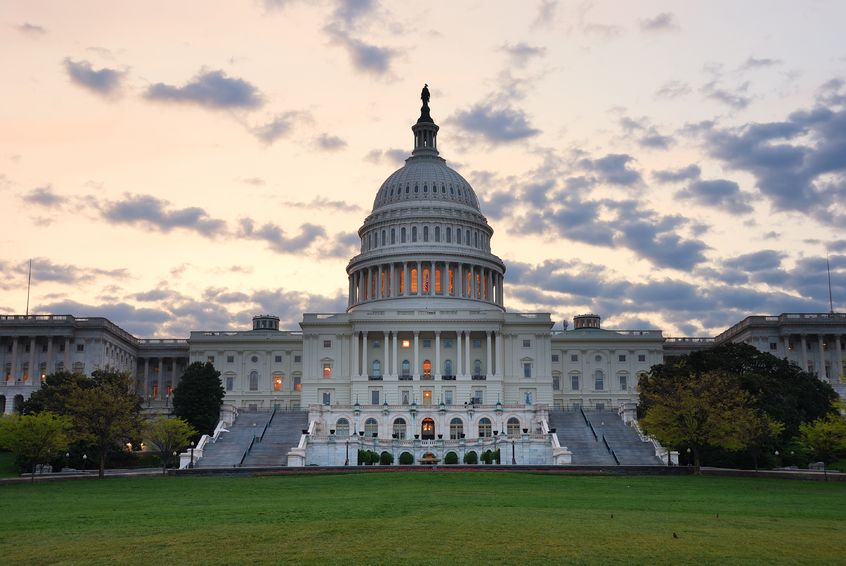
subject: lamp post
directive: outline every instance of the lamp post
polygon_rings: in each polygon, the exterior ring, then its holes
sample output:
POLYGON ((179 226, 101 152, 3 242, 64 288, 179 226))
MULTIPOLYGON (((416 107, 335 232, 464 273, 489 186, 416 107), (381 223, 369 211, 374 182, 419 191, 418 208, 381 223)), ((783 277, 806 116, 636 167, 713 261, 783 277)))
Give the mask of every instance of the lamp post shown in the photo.
POLYGON ((347 439, 345 443, 346 447, 346 454, 345 459, 344 466, 348 466, 349 464, 349 439, 347 439))
POLYGON ((178 453, 178 452, 174 450, 172 454, 174 459, 174 465, 175 469, 178 469, 179 465, 179 463, 177 459, 178 453))
POLYGON ((515 441, 516 440, 512 439, 512 465, 516 465, 515 446, 515 441))
POLYGON ((691 460, 690 462, 691 454, 691 449, 689 446, 686 450, 687 456, 687 460, 688 466, 691 466, 691 460))
POLYGON ((194 448, 195 444, 193 440, 190 443, 190 459, 189 468, 193 469, 194 465, 194 448))
POLYGON ((87 454, 83 454, 83 470, 84 472, 87 471, 87 458, 88 460, 87 454))
MULTIPOLYGON (((498 437, 499 431, 494 429, 493 433, 494 437, 494 453, 492 457, 491 463, 493 463, 493 458, 496 458, 496 456, 498 437)), ((499 464, 499 460, 497 458, 497 464, 499 464)))
POLYGON ((69 452, 66 452, 65 457, 66 458, 65 463, 65 467, 69 467, 69 462, 70 456, 69 452))

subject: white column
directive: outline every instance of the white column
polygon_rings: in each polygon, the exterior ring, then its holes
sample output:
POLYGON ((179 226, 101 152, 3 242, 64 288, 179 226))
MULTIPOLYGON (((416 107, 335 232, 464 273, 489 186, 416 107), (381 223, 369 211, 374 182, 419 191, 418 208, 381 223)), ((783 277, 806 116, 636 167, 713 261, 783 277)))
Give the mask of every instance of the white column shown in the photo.
POLYGON ((440 335, 440 331, 435 331, 435 369, 434 373, 435 379, 439 379, 441 375, 441 368, 440 335))
POLYGON ((351 375, 354 377, 360 377, 359 366, 359 334, 357 330, 352 333, 352 346, 351 375))
POLYGON ((456 338, 455 342, 456 354, 456 359, 457 363, 454 372, 456 376, 463 375, 462 366, 462 332, 456 330, 456 338))
POLYGON ((841 335, 834 335, 835 343, 835 356, 836 356, 833 369, 833 377, 837 379, 839 383, 842 379, 842 368, 843 364, 842 360, 841 339, 841 335))
POLYGON ((70 338, 66 336, 65 340, 63 361, 64 363, 64 371, 69 372, 73 371, 70 365, 70 338))
POLYGON ((49 375, 49 374, 53 373, 53 339, 52 335, 47 337, 48 343, 47 356, 45 373, 49 375))
POLYGON ((495 337, 496 359, 496 376, 501 378, 503 374, 502 370, 503 366, 503 342, 502 335, 501 331, 497 331, 495 337))
POLYGON ((383 375, 391 375, 390 369, 389 346, 389 331, 384 331, 383 336, 384 334, 383 347, 383 375))
POLYGON ((384 298, 383 281, 383 267, 381 264, 378 266, 377 281, 377 298, 384 298))
POLYGON ((419 261, 416 262, 417 272, 417 278, 416 276, 417 284, 417 295, 423 295, 422 284, 422 263, 419 261))
POLYGON ((808 361, 807 342, 804 333, 801 337, 801 348, 802 370, 804 371, 808 371, 808 361))
POLYGON ((414 367, 412 371, 413 379, 418 380, 420 375, 419 360, 419 350, 418 346, 419 338, 419 331, 414 331, 414 367))
POLYGON ((409 267, 408 262, 403 262, 403 295, 408 297, 409 293, 409 267))
POLYGON ((369 376, 368 357, 368 344, 367 337, 368 333, 366 331, 362 333, 363 338, 362 345, 362 371, 363 375, 369 376))
POLYGON ((28 374, 29 376, 29 383, 34 383, 39 380, 38 374, 38 370, 36 367, 36 337, 32 336, 30 342, 30 354, 28 374))
POLYGON ((491 332, 486 330, 486 375, 490 376, 493 374, 492 369, 492 356, 491 347, 492 343, 491 338, 491 332))
POLYGON ((398 350, 398 333, 395 329, 393 332, 393 340, 392 363, 392 375, 398 375, 398 366, 397 362, 398 350))
POLYGON ((819 333, 818 338, 819 362, 818 375, 820 379, 824 380, 826 379, 825 368, 825 362, 824 339, 824 335, 820 334, 819 333))
POLYGON ((472 375, 472 365, 470 361, 470 332, 468 331, 465 337, 465 353, 466 375, 472 375))

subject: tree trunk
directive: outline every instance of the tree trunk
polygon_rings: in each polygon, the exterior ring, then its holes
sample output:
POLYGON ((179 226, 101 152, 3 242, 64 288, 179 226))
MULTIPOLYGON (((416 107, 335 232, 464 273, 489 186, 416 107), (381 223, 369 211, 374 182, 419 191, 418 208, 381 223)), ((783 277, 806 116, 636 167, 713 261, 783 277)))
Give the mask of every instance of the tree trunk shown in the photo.
POLYGON ((99 462, 98 479, 104 479, 105 461, 105 449, 101 447, 99 458, 99 462))
POLYGON ((693 448, 694 460, 694 472, 697 476, 701 474, 700 465, 700 455, 698 446, 693 448))

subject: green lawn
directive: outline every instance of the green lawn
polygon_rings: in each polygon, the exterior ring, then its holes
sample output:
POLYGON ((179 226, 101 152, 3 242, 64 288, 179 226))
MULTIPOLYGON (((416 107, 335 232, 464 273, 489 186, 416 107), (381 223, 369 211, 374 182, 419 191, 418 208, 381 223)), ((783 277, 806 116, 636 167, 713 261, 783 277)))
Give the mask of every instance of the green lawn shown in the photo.
POLYGON ((150 564, 225 564, 290 561, 314 563, 551 563, 643 564, 674 563, 843 564, 846 559, 846 484, 784 480, 704 477, 595 477, 498 473, 449 473, 410 472, 327 476, 221 477, 150 477, 0 486, 0 555, 4 564, 89 563, 150 564))

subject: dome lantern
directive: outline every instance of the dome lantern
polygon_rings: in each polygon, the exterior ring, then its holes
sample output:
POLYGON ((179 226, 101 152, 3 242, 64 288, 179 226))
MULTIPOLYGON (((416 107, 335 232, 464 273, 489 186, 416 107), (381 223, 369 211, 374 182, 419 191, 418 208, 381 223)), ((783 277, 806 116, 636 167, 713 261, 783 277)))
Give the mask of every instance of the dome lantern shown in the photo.
POLYGON ((430 115, 430 109, 428 103, 430 98, 430 94, 428 88, 428 84, 425 84, 421 93, 421 99, 423 103, 421 109, 421 114, 416 123, 411 127, 414 134, 414 148, 411 155, 420 155, 425 154, 438 156, 437 143, 437 133, 439 128, 434 122, 430 115))

